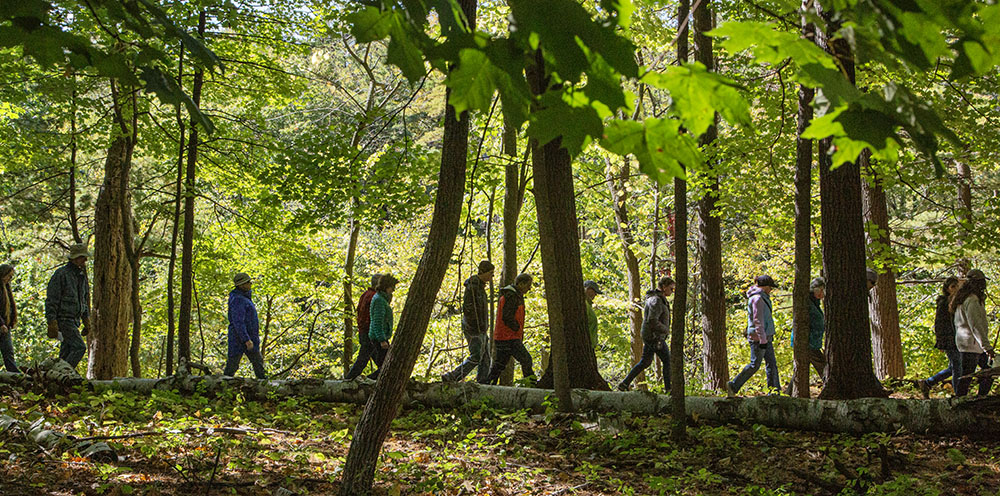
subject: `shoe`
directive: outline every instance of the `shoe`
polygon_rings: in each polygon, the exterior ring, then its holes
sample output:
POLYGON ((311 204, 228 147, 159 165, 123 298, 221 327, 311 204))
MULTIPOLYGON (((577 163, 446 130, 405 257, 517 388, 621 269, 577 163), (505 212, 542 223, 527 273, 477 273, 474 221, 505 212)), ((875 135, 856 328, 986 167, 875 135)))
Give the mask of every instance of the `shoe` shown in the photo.
POLYGON ((620 382, 615 388, 619 391, 626 392, 630 390, 629 385, 624 382, 620 382))
POLYGON ((929 397, 931 386, 926 380, 920 380, 916 382, 918 386, 924 399, 929 399, 929 397))
POLYGON ((726 391, 727 397, 735 397, 736 395, 731 381, 730 381, 726 383, 726 391))

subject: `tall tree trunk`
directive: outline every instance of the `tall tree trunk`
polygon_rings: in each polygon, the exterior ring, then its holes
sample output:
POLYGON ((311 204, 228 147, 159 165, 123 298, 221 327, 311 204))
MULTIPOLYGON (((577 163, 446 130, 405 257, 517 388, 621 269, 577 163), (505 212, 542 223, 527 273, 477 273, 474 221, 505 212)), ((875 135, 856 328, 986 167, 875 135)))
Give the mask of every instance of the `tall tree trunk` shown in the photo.
MULTIPOLYGON (((814 95, 814 89, 800 85, 798 93, 795 188, 794 262, 795 272, 793 295, 794 374, 792 380, 792 395, 805 398, 810 396, 808 381, 809 377, 809 343, 810 321, 809 314, 810 296, 809 286, 811 278, 811 242, 810 238, 811 218, 811 196, 813 149, 813 141, 801 137, 813 118, 813 109, 811 105, 814 95)), ((815 27, 806 19, 812 7, 812 0, 803 0, 801 17, 802 35, 807 39, 815 39, 815 27)))
MULTIPOLYGON (((366 495, 371 492, 378 455, 391 424, 397 413, 409 378, 421 348, 435 299, 451 259, 461 215, 468 151, 469 119, 468 111, 456 116, 455 110, 446 100, 451 95, 448 89, 446 99, 440 175, 431 226, 423 254, 412 281, 393 342, 376 383, 374 392, 367 402, 354 434, 344 468, 341 490, 343 496, 366 495)), ((470 31, 475 28, 476 0, 458 0, 468 20, 470 31)))
MULTIPOLYGON (((191 117, 190 134, 188 141, 188 151, 185 178, 185 200, 184 223, 182 246, 181 290, 178 330, 178 355, 179 369, 187 369, 186 364, 191 362, 190 347, 190 333, 192 316, 193 266, 194 255, 193 250, 195 206, 195 184, 197 157, 199 141, 199 132, 195 118, 191 117)), ((203 69, 197 68, 194 74, 192 90, 192 98, 196 106, 200 105, 201 94, 204 75, 203 69)), ((206 13, 203 9, 199 14, 198 35, 203 36, 206 24, 206 13)))
MULTIPOLYGON (((631 169, 630 160, 626 159, 623 164, 621 170, 616 175, 611 169, 610 160, 608 164, 607 180, 612 201, 612 209, 614 213, 618 234, 622 243, 623 257, 625 261, 629 299, 628 311, 629 319, 631 360, 633 367, 641 358, 643 343, 641 337, 642 309, 642 300, 641 271, 638 259, 633 249, 635 242, 628 210, 629 191, 626 185, 631 169)), ((644 389, 644 372, 635 378, 644 389)))
POLYGON ((92 333, 88 336, 90 356, 88 363, 88 378, 104 379, 125 376, 128 370, 129 326, 131 316, 130 295, 132 282, 125 244, 131 242, 132 221, 131 216, 131 201, 128 188, 131 165, 131 154, 134 144, 132 131, 127 124, 125 112, 135 113, 135 109, 125 102, 112 81, 112 95, 116 118, 115 136, 109 149, 105 165, 104 178, 95 209, 94 238, 93 297, 95 320, 90 327, 92 333))
POLYGON ((78 149, 77 142, 77 103, 76 76, 74 73, 73 78, 73 87, 71 91, 71 123, 70 146, 69 193, 69 222, 73 238, 75 243, 83 243, 78 224, 77 201, 77 186, 76 182, 77 168, 77 153, 78 149))
MULTIPOLYGON (((686 180, 678 177, 674 181, 675 218, 674 225, 675 241, 674 245, 675 259, 675 289, 674 304, 672 310, 670 358, 670 370, 662 373, 669 373, 671 380, 671 414, 672 418, 671 437, 676 441, 683 441, 686 437, 685 388, 684 367, 684 339, 688 289, 688 269, 687 232, 688 227, 687 190, 686 180)), ((677 39, 677 53, 678 65, 688 62, 688 21, 690 13, 690 0, 680 0, 678 7, 678 20, 680 28, 677 39)))
MULTIPOLYGON (((706 172, 707 190, 698 202, 699 235, 698 256, 701 265, 700 290, 702 313, 703 368, 708 384, 714 389, 723 391, 729 379, 727 346, 725 289, 723 282, 721 224, 716 207, 719 196, 719 182, 717 173, 712 166, 714 159, 710 159, 706 172)), ((706 35, 714 26, 711 0, 702 0, 692 13, 694 27, 695 59, 711 71, 715 70, 712 38, 706 35)), ((710 158, 717 135, 717 127, 713 124, 700 139, 700 144, 710 158)))
MULTIPOLYGON (((182 199, 184 175, 184 161, 186 148, 185 141, 185 127, 182 115, 181 105, 176 107, 176 119, 178 126, 178 153, 173 222, 167 280, 167 301, 166 306, 167 320, 166 355, 165 376, 173 375, 175 330, 175 304, 174 300, 175 276, 175 270, 177 258, 177 246, 180 228, 180 218, 182 199)), ((184 47, 182 43, 179 48, 179 58, 177 84, 182 88, 183 64, 184 47)))
MULTIPOLYGON (((958 182, 958 196, 960 204, 959 211, 959 222, 965 233, 970 233, 973 227, 972 198, 972 193, 971 189, 973 182, 971 170, 968 164, 962 161, 958 161, 956 167, 958 182)), ((964 276, 972 268, 971 262, 968 257, 961 255, 956 262, 959 268, 960 274, 964 276)), ((959 246, 961 246, 963 238, 961 235, 958 239, 959 246)))
MULTIPOLYGON (((517 164, 517 140, 518 130, 505 118, 502 145, 503 154, 507 156, 505 164, 505 186, 503 210, 503 259, 499 286, 502 287, 513 284, 518 273, 517 248, 517 231, 518 219, 523 203, 526 179, 526 163, 517 164)), ((512 385, 514 372, 513 360, 508 360, 500 379, 500 385, 512 385)), ((495 319, 495 315, 491 310, 491 319, 495 319)), ((491 343, 495 349, 495 341, 491 343)), ((491 356, 496 356, 494 352, 491 356)))
MULTIPOLYGON (((832 171, 832 137, 820 140, 818 147, 822 227, 821 231, 824 271, 827 277, 826 316, 826 328, 831 330, 827 337, 828 379, 819 397, 823 399, 850 399, 866 397, 885 397, 886 393, 873 372, 866 282, 864 276, 866 268, 860 168, 857 161, 845 163, 832 171)), ((830 39, 839 27, 833 23, 831 12, 823 12, 830 33, 816 32, 820 45, 835 56, 853 84, 855 71, 852 49, 844 38, 830 39)))
POLYGON ((895 259, 891 245, 891 238, 886 199, 881 177, 871 164, 870 152, 866 150, 861 154, 860 165, 866 176, 862 183, 864 220, 866 224, 877 228, 877 232, 868 232, 868 242, 874 259, 884 262, 875 287, 871 290, 872 342, 876 378, 882 380, 889 378, 901 378, 905 376, 905 365, 903 360, 899 321, 899 313, 895 279, 895 259))
MULTIPOLYGON (((532 139, 532 162, 534 189, 544 280, 544 286, 551 341, 551 365, 545 372, 538 385, 543 388, 554 387, 561 409, 572 410, 572 398, 569 387, 608 390, 607 382, 599 375, 594 349, 591 345, 587 328, 578 224, 576 210, 571 158, 567 150, 561 146, 561 139, 557 138, 541 146, 532 139), (573 364, 572 370, 567 366, 573 364)), ((526 72, 534 94, 539 95, 549 89, 549 77, 545 72, 541 51, 537 51, 534 65, 526 72)))
POLYGON ((651 250, 649 268, 650 288, 657 288, 658 270, 658 257, 659 231, 661 208, 660 209, 661 193, 661 185, 654 182, 654 212, 651 238, 651 250))

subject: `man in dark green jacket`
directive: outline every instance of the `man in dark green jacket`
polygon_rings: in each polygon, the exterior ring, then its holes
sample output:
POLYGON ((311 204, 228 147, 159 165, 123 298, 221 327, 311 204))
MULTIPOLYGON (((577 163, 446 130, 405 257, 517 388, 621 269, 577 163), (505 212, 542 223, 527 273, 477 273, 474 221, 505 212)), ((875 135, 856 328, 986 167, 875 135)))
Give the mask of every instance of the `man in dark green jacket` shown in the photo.
MULTIPOLYGON (((810 282, 809 307, 809 319, 810 323, 809 338, 809 351, 808 360, 824 382, 827 377, 826 372, 827 364, 824 351, 822 350, 825 329, 824 316, 821 303, 825 296, 825 278, 817 277, 810 282)), ((793 380, 788 382, 785 390, 786 394, 791 395, 795 374, 793 361, 793 380)), ((794 334, 793 332, 791 343, 794 349, 794 334)))
POLYGON ((86 244, 75 244, 70 247, 68 257, 69 261, 54 272, 48 284, 45 305, 45 312, 48 328, 48 337, 61 339, 59 358, 67 362, 75 369, 88 349, 81 337, 87 335, 89 328, 89 310, 90 298, 86 267, 87 260, 90 256, 86 244), (82 323, 82 334, 79 330, 82 323))

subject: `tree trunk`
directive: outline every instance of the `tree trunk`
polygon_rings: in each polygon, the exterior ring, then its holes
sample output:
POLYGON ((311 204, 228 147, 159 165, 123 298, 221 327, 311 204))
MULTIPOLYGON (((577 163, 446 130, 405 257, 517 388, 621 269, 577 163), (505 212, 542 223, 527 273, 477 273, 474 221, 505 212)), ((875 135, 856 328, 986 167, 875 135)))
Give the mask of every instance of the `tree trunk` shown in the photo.
MULTIPOLYGON (((672 416, 671 437, 677 442, 683 441, 686 437, 685 396, 684 357, 684 338, 688 288, 688 262, 687 239, 688 235, 687 186, 686 180, 678 177, 674 179, 675 222, 674 220, 675 289, 672 312, 670 351, 670 370, 662 373, 669 373, 671 381, 671 412, 672 416)), ((678 7, 678 20, 681 28, 677 38, 677 53, 678 65, 688 62, 688 22, 690 14, 690 0, 680 0, 678 7)))
POLYGON ((347 257, 345 261, 345 277, 343 285, 344 293, 344 304, 343 309, 344 313, 343 370, 345 377, 352 365, 353 349, 354 320, 353 283, 354 268, 357 246, 360 230, 360 222, 352 218, 350 231, 348 237, 347 257))
POLYGON ((88 337, 90 356, 88 363, 88 378, 107 379, 125 375, 128 369, 128 359, 129 325, 131 316, 130 297, 131 287, 130 266, 125 253, 126 231, 132 230, 130 196, 126 195, 130 173, 130 149, 133 145, 129 136, 124 134, 116 137, 110 146, 105 164, 104 179, 96 204, 94 221, 93 310, 94 316, 88 337))
POLYGON ((861 154, 860 163, 867 176, 862 182, 863 206, 865 224, 877 228, 878 232, 868 232, 868 242, 874 259, 883 263, 876 285, 872 290, 871 302, 872 330, 871 336, 876 377, 881 380, 888 378, 901 378, 905 376, 905 365, 903 360, 899 321, 899 312, 895 280, 895 259, 891 245, 891 237, 885 192, 882 185, 882 178, 872 167, 870 154, 867 150, 861 154))
MULTIPOLYGON (((707 190, 698 202, 699 236, 698 245, 698 256, 701 265, 700 290, 702 313, 701 321, 703 348, 703 369, 709 386, 717 390, 724 390, 729 378, 727 346, 725 289, 723 281, 721 224, 716 207, 719 196, 719 180, 710 160, 705 174, 707 190)), ((713 16, 711 0, 702 0, 693 12, 695 52, 696 61, 702 63, 710 72, 715 70, 712 38, 704 34, 713 29, 713 16)), ((717 136, 717 127, 713 124, 700 139, 700 145, 709 157, 713 155, 711 149, 717 136)))
MULTIPOLYGON (((174 299, 175 277, 175 271, 177 256, 177 245, 180 228, 180 218, 184 176, 185 138, 185 128, 182 116, 181 105, 176 107, 176 118, 178 126, 178 143, 179 149, 178 154, 174 209, 167 280, 167 298, 166 309, 167 317, 166 358, 165 375, 173 375, 175 330, 175 304, 174 299)), ((183 57, 184 49, 182 44, 179 49, 179 61, 177 82, 178 87, 182 87, 183 64, 183 57)))
MULTIPOLYGON (((972 195, 972 188, 973 181, 971 169, 967 163, 958 160, 956 168, 958 183, 958 196, 960 204, 959 211, 959 222, 965 233, 969 233, 973 228, 972 195)), ((959 268, 960 274, 964 276, 972 268, 970 260, 966 256, 961 255, 956 262, 959 268)), ((963 241, 963 237, 959 236, 957 242, 960 248, 963 241)))
MULTIPOLYGON (((454 107, 446 103, 440 174, 433 216, 424 252, 412 281, 393 342, 371 396, 356 427, 344 468, 341 490, 343 496, 365 495, 371 492, 378 454, 404 396, 404 389, 420 351, 435 299, 451 259, 461 215, 468 151, 469 116, 467 111, 456 117, 454 107)), ((470 24, 470 30, 475 28, 476 0, 459 0, 460 4, 470 24)), ((446 94, 446 102, 450 94, 450 89, 446 94)))
MULTIPOLYGON (((643 343, 641 337, 642 311, 642 301, 641 272, 638 259, 632 247, 635 243, 629 216, 628 208, 629 192, 626 186, 631 169, 630 162, 627 158, 617 176, 610 169, 610 161, 608 165, 607 180, 618 234, 621 241, 626 268, 629 299, 628 309, 630 334, 631 366, 635 366, 641 358, 643 343)), ((644 372, 635 378, 641 388, 645 391, 644 372)))
MULTIPOLYGON (((542 388, 554 387, 561 409, 572 409, 572 398, 568 391, 570 387, 604 390, 609 389, 607 383, 599 374, 594 350, 587 330, 578 224, 576 210, 571 158, 567 150, 561 146, 561 139, 557 138, 541 146, 532 140, 532 161, 535 202, 538 222, 545 295, 551 342, 551 363, 538 384, 542 388), (573 364, 572 370, 567 366, 573 364)), ((544 72, 544 65, 540 50, 527 75, 534 94, 543 94, 549 88, 549 77, 544 72)))
MULTIPOLYGON (((518 129, 505 119, 502 146, 504 155, 508 156, 505 164, 505 189, 503 209, 503 260, 499 287, 513 284, 518 273, 517 250, 517 231, 518 219, 523 203, 526 179, 526 163, 518 164, 516 160, 517 156, 517 141, 518 129)), ((513 359, 507 363, 499 381, 501 385, 512 385, 514 373, 513 359)), ((495 315, 491 310, 491 319, 495 319, 495 315)), ((491 342, 493 349, 496 342, 491 342)), ((496 356, 494 351, 490 356, 496 356)))
MULTIPOLYGON (((193 115, 190 126, 190 135, 188 141, 188 150, 185 179, 185 198, 184 225, 182 247, 181 292, 178 328, 178 355, 179 369, 186 369, 186 364, 191 361, 190 348, 190 333, 192 317, 193 267, 193 251, 195 204, 195 184, 197 157, 199 141, 199 131, 193 115)), ((192 99, 196 106, 200 105, 201 94, 204 75, 203 69, 199 68, 195 70, 192 91, 192 99)), ((198 35, 203 36, 206 24, 206 12, 202 10, 199 14, 198 35)))
MULTIPOLYGON (((809 344, 810 320, 809 316, 811 269, 811 196, 813 149, 813 141, 801 137, 813 118, 813 109, 811 105, 814 95, 814 89, 800 85, 798 93, 795 187, 794 261, 795 273, 793 296, 794 371, 792 381, 792 396, 806 398, 810 397, 809 382, 809 344)), ((812 0, 803 0, 802 9, 802 35, 808 39, 815 39, 815 28, 806 18, 812 0)))
POLYGON ((73 87, 71 91, 71 123, 70 146, 69 193, 69 221, 73 238, 75 243, 84 243, 78 225, 77 200, 77 186, 76 182, 77 166, 77 122, 76 118, 77 110, 76 74, 73 74, 73 87))
MULTIPOLYGON (((826 315, 827 343, 828 379, 819 397, 823 399, 850 399, 868 397, 883 397, 887 394, 875 376, 873 369, 865 272, 866 268, 860 168, 857 161, 845 163, 832 171, 832 138, 819 141, 818 153, 819 161, 824 273, 827 277, 826 315)), ((816 32, 820 45, 836 57, 853 84, 854 64, 850 46, 842 37, 832 40, 824 33, 816 32)), ((839 27, 832 22, 830 13, 824 12, 831 34, 839 27)))

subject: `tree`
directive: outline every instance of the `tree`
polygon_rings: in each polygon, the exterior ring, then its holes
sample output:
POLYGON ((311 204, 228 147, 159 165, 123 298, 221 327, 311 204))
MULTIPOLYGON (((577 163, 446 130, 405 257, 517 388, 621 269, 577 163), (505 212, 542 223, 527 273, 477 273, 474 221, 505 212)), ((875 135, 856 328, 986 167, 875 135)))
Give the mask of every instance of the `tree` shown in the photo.
MULTIPOLYGON (((506 158, 504 165, 503 239, 503 259, 500 278, 500 288, 513 284, 518 273, 517 248, 518 237, 517 232, 518 220, 523 204, 525 191, 528 179, 527 159, 519 164, 517 160, 517 144, 518 130, 509 119, 504 118, 504 130, 502 146, 502 151, 506 158)), ((509 360, 500 379, 500 385, 511 385, 513 381, 514 369, 513 360, 509 360)), ((495 317, 492 308, 492 296, 490 323, 495 317)), ((495 341, 490 344, 495 348, 495 341)), ((495 357, 495 352, 490 354, 495 357)))
MULTIPOLYGON (((628 205, 630 194, 626 184, 631 171, 631 160, 625 159, 621 166, 619 171, 614 171, 611 161, 607 162, 607 179, 616 225, 616 229, 622 244, 623 256, 625 260, 629 304, 628 308, 631 357, 631 365, 634 366, 641 358, 643 342, 641 336, 643 294, 641 284, 641 273, 638 259, 633 248, 635 238, 629 214, 628 205)), ((645 371, 635 378, 643 385, 645 371)))

